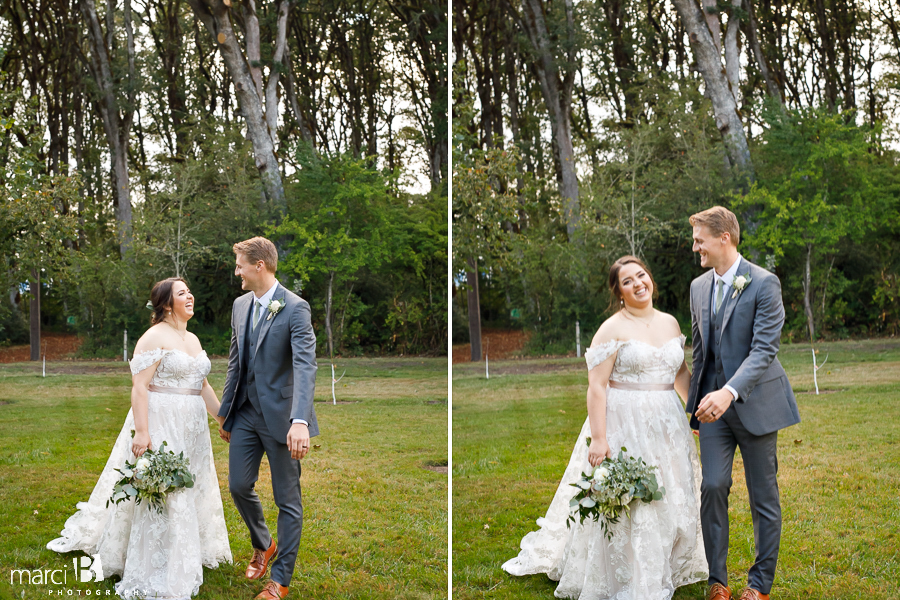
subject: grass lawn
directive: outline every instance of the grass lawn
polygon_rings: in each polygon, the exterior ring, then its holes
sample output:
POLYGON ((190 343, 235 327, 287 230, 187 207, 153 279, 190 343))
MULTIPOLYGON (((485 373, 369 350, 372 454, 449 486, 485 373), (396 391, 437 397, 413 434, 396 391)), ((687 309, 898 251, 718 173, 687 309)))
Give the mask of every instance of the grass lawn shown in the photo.
MULTIPOLYGON (((338 405, 331 405, 330 364, 320 359, 316 393, 316 409, 322 434, 312 440, 318 445, 303 462, 304 528, 290 598, 342 598, 427 599, 447 597, 447 475, 423 467, 448 464, 446 359, 340 359, 337 376, 346 368, 346 376, 337 386, 338 405)), ((39 364, 22 363, 0 366, 0 598, 45 598, 63 589, 62 597, 106 595, 113 581, 73 585, 72 559, 81 553, 59 555, 44 548, 47 542, 56 537, 78 502, 87 500, 130 407, 130 372, 124 363, 60 362, 48 364, 48 377, 42 378, 39 364), (69 569, 67 586, 10 584, 10 569, 64 569, 69 569)), ((227 489, 227 446, 215 432, 215 422, 210 419, 215 457, 235 564, 206 570, 198 599, 230 600, 255 597, 263 585, 242 577, 251 553, 248 531, 236 510, 227 489)), ((264 459, 257 490, 267 510, 266 518, 274 534, 277 511, 273 501, 268 465, 264 459)), ((226 360, 214 360, 210 382, 218 392, 223 388, 226 360)))
MULTIPOLYGON (((797 396, 803 422, 779 433, 779 478, 783 515, 781 551, 772 598, 829 600, 865 598, 900 599, 900 486, 900 340, 820 343, 819 364, 829 355, 827 363, 817 374, 822 395, 814 395, 810 345, 782 345, 780 356, 797 396)), ((493 598, 522 600, 552 597, 556 584, 543 575, 515 578, 500 570, 501 564, 518 553, 520 540, 544 514, 552 498, 586 416, 585 397, 587 378, 583 359, 568 359, 491 362, 491 380, 484 380, 484 363, 453 365, 453 599, 493 598)), ((740 453, 735 461, 730 509, 729 586, 741 590, 754 557, 752 524, 740 453)), ((674 599, 703 599, 706 585, 696 584, 679 589, 674 599)))

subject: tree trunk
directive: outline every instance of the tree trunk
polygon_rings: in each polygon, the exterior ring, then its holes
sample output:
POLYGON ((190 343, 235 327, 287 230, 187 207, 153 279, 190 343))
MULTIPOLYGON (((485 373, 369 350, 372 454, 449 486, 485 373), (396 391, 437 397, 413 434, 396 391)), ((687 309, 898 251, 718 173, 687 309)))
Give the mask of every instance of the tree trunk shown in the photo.
POLYGON ((741 9, 742 0, 731 0, 731 9, 729 13, 724 42, 724 52, 726 67, 726 74, 736 105, 740 103, 740 56, 739 43, 740 21, 736 13, 741 9))
MULTIPOLYGON (((120 252, 123 256, 131 246, 132 228, 132 210, 128 169, 128 148, 130 132, 133 120, 135 96, 134 88, 135 76, 134 38, 132 29, 130 0, 125 0, 124 20, 127 37, 128 70, 130 82, 127 103, 120 115, 119 108, 114 87, 107 43, 102 31, 93 0, 82 0, 81 7, 86 22, 91 50, 90 70, 99 90, 99 108, 109 147, 113 172, 114 194, 118 226, 120 252)), ((113 31, 107 31, 108 35, 112 35, 113 31)))
POLYGON ((717 52, 721 53, 722 48, 721 37, 721 23, 719 13, 717 9, 718 0, 702 0, 702 6, 703 16, 708 26, 717 52))
POLYGON ((270 137, 274 141, 278 139, 277 130, 277 120, 279 111, 277 90, 282 66, 286 56, 286 37, 290 0, 279 0, 277 8, 277 31, 271 69, 265 90, 266 108, 265 116, 270 137))
POLYGON ((328 286, 326 295, 325 320, 329 357, 333 359, 334 351, 333 353, 334 346, 332 322, 333 286, 335 272, 331 271, 329 274, 328 286))
POLYGON ((688 34, 695 59, 703 76, 706 88, 706 94, 712 102, 717 127, 722 135, 727 154, 731 164, 741 178, 748 184, 756 179, 746 137, 733 95, 722 68, 721 58, 700 8, 695 0, 672 0, 688 34))
POLYGON ((30 361, 40 361, 41 333, 41 317, 40 298, 41 294, 40 283, 40 276, 37 269, 32 269, 31 278, 29 285, 31 294, 30 307, 30 361))
POLYGON ((813 314, 811 302, 811 256, 813 248, 812 244, 807 244, 807 251, 805 261, 805 266, 803 283, 804 301, 804 309, 807 319, 810 343, 813 343, 815 339, 815 331, 813 314))
POLYGON ((753 5, 753 0, 745 0, 744 6, 748 15, 747 28, 747 37, 759 70, 766 84, 769 96, 776 100, 783 109, 784 103, 783 94, 772 75, 770 70, 768 61, 762 49, 758 35, 756 22, 753 5))
POLYGON ((467 288, 468 315, 470 337, 471 357, 471 362, 479 362, 482 357, 480 308, 479 287, 478 282, 477 261, 469 259, 468 264, 469 268, 466 272, 467 288))
MULTIPOLYGON (((214 0, 206 5, 203 0, 188 0, 196 17, 202 21, 209 32, 219 42, 219 49, 233 83, 248 130, 248 136, 253 146, 256 165, 261 177, 267 198, 277 206, 284 207, 286 203, 282 179, 275 153, 274 142, 269 133, 261 97, 262 89, 253 74, 251 66, 245 57, 231 25, 229 10, 221 0, 214 0)), ((248 39, 248 55, 253 47, 251 40, 248 39)), ((247 33, 249 39, 251 36, 252 31, 247 33)))
POLYGON ((559 172, 558 188, 564 208, 564 218, 570 240, 577 229, 580 218, 579 185, 571 131, 571 103, 576 67, 575 55, 576 49, 572 0, 565 0, 566 14, 565 34, 569 51, 562 73, 559 67, 560 62, 553 54, 541 0, 523 0, 524 13, 522 23, 532 45, 536 57, 534 62, 550 119, 553 139, 557 147, 559 172))

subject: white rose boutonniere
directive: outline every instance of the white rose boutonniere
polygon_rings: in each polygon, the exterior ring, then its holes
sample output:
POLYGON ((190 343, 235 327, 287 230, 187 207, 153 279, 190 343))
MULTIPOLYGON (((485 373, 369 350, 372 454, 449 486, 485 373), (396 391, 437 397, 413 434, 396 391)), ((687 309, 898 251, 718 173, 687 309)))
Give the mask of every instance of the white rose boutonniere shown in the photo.
POLYGON ((732 284, 734 291, 732 295, 732 299, 737 298, 750 284, 753 280, 748 276, 740 275, 734 277, 732 284))
POLYGON ((268 313, 267 320, 270 320, 284 308, 284 303, 278 299, 270 301, 268 305, 268 313))

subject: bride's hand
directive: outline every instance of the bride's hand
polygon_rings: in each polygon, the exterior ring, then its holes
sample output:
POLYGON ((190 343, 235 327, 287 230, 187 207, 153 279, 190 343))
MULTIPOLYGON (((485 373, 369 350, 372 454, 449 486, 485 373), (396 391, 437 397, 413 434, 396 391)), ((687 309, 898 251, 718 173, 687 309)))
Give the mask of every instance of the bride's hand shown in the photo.
POLYGON ((612 453, 608 443, 605 439, 592 438, 589 448, 589 452, 588 459, 591 466, 595 467, 602 463, 607 458, 612 458, 612 453))
POLYGON ((140 457, 146 450, 150 449, 151 443, 149 432, 136 432, 132 440, 132 451, 135 457, 140 457))

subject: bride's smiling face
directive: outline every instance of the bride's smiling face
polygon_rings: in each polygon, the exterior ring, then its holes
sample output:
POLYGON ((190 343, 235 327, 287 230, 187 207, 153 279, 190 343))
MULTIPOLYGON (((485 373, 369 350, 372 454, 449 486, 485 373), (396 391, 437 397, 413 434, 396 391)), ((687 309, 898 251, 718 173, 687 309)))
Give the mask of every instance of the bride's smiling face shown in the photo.
POLYGON ((620 268, 618 276, 619 284, 619 290, 622 299, 626 305, 638 308, 643 308, 652 304, 653 286, 652 280, 646 270, 636 263, 629 263, 624 265, 620 268))
POLYGON ((194 298, 186 284, 180 281, 175 281, 172 286, 172 314, 180 321, 188 321, 194 314, 194 298))

